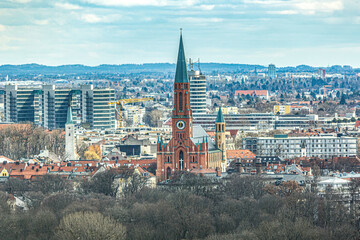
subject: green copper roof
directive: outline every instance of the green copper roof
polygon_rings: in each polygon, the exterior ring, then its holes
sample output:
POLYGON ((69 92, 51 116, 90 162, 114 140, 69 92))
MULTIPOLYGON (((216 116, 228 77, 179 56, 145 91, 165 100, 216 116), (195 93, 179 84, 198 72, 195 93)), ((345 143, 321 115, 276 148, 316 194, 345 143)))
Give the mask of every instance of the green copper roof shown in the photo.
POLYGON ((176 83, 188 83, 189 81, 187 71, 187 67, 185 57, 184 49, 183 45, 182 34, 180 36, 180 43, 179 47, 177 63, 176 67, 175 82, 176 83))
POLYGON ((221 123, 225 122, 222 112, 221 107, 220 106, 217 116, 216 121, 216 123, 221 123))
POLYGON ((67 119, 66 124, 74 124, 72 116, 72 111, 71 106, 69 106, 67 112, 67 119))

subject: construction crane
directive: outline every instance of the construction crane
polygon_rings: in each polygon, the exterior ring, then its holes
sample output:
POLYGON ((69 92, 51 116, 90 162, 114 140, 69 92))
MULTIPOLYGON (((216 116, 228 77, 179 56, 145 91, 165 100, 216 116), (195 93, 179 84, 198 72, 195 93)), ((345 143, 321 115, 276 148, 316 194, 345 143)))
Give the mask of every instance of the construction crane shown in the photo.
POLYGON ((124 104, 133 103, 148 101, 150 101, 154 99, 151 97, 147 97, 149 98, 130 99, 119 99, 118 101, 112 102, 108 102, 108 104, 116 104, 116 116, 115 116, 117 123, 117 128, 122 128, 121 113, 121 109, 124 104))

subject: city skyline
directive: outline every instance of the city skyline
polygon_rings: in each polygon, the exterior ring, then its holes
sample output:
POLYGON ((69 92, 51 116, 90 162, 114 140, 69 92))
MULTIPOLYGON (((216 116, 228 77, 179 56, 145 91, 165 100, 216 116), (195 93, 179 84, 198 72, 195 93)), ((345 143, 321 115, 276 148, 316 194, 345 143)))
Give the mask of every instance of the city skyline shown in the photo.
POLYGON ((360 7, 359 1, 341 0, 316 1, 280 0, 235 1, 191 0, 184 1, 170 0, 135 0, 131 1, 119 0, 61 0, 49 2, 42 0, 6 0, 0 4, 0 21, 0 52, 3 56, 0 64, 20 64, 35 63, 53 66, 67 64, 81 64, 93 66, 102 64, 151 63, 175 62, 177 51, 174 43, 178 38, 180 26, 184 29, 184 41, 187 51, 187 57, 200 58, 202 62, 237 63, 266 65, 273 63, 278 67, 299 65, 304 64, 314 66, 343 65, 360 66, 356 57, 360 52, 360 45, 358 41, 360 34, 357 30, 360 23, 359 11, 360 7))

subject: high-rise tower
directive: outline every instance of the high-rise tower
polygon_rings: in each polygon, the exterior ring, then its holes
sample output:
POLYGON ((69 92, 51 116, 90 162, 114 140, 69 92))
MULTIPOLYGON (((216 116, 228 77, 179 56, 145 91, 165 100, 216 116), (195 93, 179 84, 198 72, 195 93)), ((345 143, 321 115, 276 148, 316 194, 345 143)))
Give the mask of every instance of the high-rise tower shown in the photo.
POLYGON ((276 66, 273 64, 269 64, 268 69, 268 76, 271 78, 276 78, 276 66))
POLYGON ((194 115, 193 116, 206 114, 206 79, 205 75, 202 74, 200 70, 200 66, 198 71, 193 70, 192 67, 193 63, 190 63, 191 69, 188 73, 190 84, 190 103, 192 111, 194 115))

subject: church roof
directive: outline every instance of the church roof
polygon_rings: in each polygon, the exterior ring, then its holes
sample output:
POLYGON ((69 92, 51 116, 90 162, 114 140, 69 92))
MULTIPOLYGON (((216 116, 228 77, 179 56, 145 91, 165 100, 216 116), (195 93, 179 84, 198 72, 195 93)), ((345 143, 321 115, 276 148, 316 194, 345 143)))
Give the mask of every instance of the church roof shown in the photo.
POLYGON ((216 121, 216 123, 224 123, 225 122, 221 108, 220 106, 217 116, 216 121))
POLYGON ((67 112, 67 119, 66 124, 74 124, 72 116, 72 111, 71 106, 69 106, 67 112))
POLYGON ((205 139, 206 142, 208 142, 208 151, 218 150, 217 146, 215 144, 211 138, 202 127, 201 125, 193 125, 193 136, 191 139, 194 144, 202 143, 205 139))
POLYGON ((183 42, 182 37, 182 33, 180 36, 180 43, 179 47, 177 63, 176 68, 175 79, 175 83, 188 83, 189 81, 187 71, 187 67, 185 57, 183 42))

